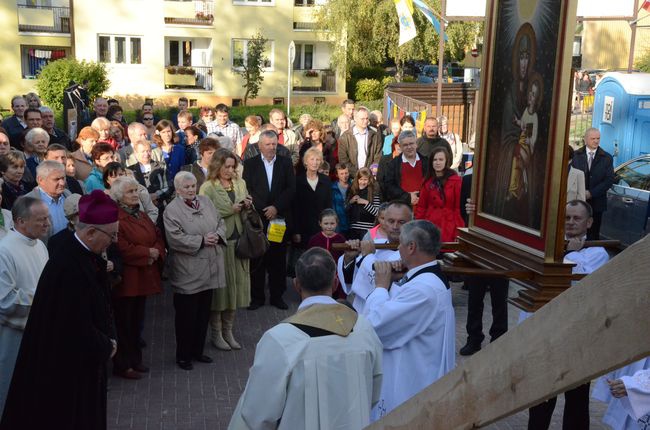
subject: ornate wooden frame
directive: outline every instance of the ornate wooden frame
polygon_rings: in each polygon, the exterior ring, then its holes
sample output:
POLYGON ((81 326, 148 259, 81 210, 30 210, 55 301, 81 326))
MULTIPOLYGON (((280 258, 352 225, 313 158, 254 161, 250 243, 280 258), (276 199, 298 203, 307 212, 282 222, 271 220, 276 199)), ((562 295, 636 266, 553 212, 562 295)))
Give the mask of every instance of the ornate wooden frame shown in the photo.
MULTIPOLYGON (((570 105, 572 81, 571 59, 577 0, 495 0, 488 3, 482 74, 483 87, 480 93, 480 109, 474 172, 472 184, 472 199, 477 202, 477 211, 471 218, 469 228, 461 230, 459 237, 459 249, 453 264, 519 272, 517 280, 524 288, 513 302, 529 312, 537 309, 570 286, 572 265, 562 264, 564 248, 564 219, 567 173, 567 140, 570 118, 570 105), (516 76, 507 95, 505 87, 512 84, 494 70, 516 70, 531 83, 536 49, 549 53, 548 45, 540 46, 536 34, 542 35, 541 41, 548 38, 547 33, 533 32, 530 45, 520 42, 524 26, 535 28, 519 14, 517 26, 503 24, 503 20, 512 19, 513 13, 522 10, 552 10, 555 18, 559 17, 558 34, 553 36, 556 41, 553 66, 544 66, 544 88, 542 97, 551 98, 546 101, 547 110, 542 110, 538 130, 547 139, 543 141, 546 154, 544 168, 536 171, 543 171, 543 181, 531 175, 533 181, 538 180, 536 187, 543 189, 539 216, 539 228, 523 225, 496 213, 495 207, 501 204, 501 211, 511 216, 518 212, 504 209, 507 205, 496 198, 499 192, 509 194, 508 189, 493 187, 500 182, 492 176, 499 174, 490 163, 499 157, 514 157, 510 153, 502 154, 494 148, 506 147, 505 140, 488 139, 495 135, 493 126, 490 131, 490 121, 502 114, 502 125, 508 112, 502 104, 493 104, 493 87, 502 91, 501 97, 520 100, 522 90, 515 87, 516 76), (503 45, 496 46, 498 37, 513 40, 510 58, 497 58, 499 51, 504 52, 503 45), (520 66, 515 59, 516 49, 519 56, 528 55, 527 66, 520 66), (509 30, 498 35, 497 30, 509 30)), ((548 20, 552 13, 537 15, 531 21, 548 20)), ((534 192, 530 191, 526 209, 539 204, 531 198, 534 192)), ((506 135, 505 128, 495 133, 501 138, 506 135)), ((509 165, 500 158, 499 166, 509 165)), ((530 130, 520 132, 530 136, 530 130)), ((526 95, 532 91, 529 84, 526 95)), ((534 118, 537 122, 537 107, 534 118)), ((498 100, 498 90, 494 100, 498 100)))

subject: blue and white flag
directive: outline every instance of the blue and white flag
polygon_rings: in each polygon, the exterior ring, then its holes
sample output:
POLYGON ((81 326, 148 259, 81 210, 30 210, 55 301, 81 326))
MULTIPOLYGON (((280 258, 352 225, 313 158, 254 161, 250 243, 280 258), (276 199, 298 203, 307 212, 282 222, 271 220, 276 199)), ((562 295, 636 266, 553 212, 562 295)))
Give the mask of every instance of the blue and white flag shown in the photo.
MULTIPOLYGON (((437 33, 440 34, 441 30, 440 22, 430 7, 426 5, 423 1, 419 0, 413 0, 413 4, 419 11, 423 13, 426 18, 434 27, 437 33)), ((449 40, 448 39, 446 32, 444 36, 445 41, 449 40)))
POLYGON ((399 41, 398 46, 402 45, 416 37, 417 33, 413 19, 412 14, 407 4, 406 0, 395 0, 395 4, 399 20, 400 30, 399 41))

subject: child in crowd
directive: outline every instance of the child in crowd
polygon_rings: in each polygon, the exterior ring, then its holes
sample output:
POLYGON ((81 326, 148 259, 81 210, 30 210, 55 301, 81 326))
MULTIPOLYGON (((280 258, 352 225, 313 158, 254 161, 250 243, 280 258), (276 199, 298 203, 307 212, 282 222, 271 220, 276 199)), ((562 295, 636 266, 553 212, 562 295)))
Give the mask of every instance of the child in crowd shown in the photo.
POLYGON ((347 195, 346 205, 348 209, 348 219, 350 226, 349 239, 362 239, 368 230, 374 227, 380 201, 380 190, 370 170, 364 167, 358 171, 352 185, 348 190, 347 195))
POLYGON ((389 204, 388 202, 384 202, 379 206, 378 210, 377 221, 377 225, 369 230, 363 238, 364 241, 381 241, 382 243, 387 240, 387 232, 383 229, 384 213, 389 204))
MULTIPOLYGON (((344 236, 336 232, 338 224, 338 218, 336 212, 332 209, 325 209, 320 213, 319 220, 319 224, 322 231, 311 237, 308 243, 308 248, 319 247, 326 249, 331 254, 336 262, 343 253, 342 251, 336 251, 332 249, 332 245, 336 243, 345 243, 346 240, 344 236)), ((346 296, 339 285, 333 295, 334 298, 345 298, 346 296)))
POLYGON ((329 177, 330 173, 330 165, 327 161, 323 161, 320 166, 318 172, 329 177))
POLYGON ((347 237, 349 228, 346 205, 346 197, 348 189, 350 185, 349 170, 345 163, 338 163, 335 167, 337 181, 332 181, 332 207, 336 212, 339 221, 337 231, 347 237))

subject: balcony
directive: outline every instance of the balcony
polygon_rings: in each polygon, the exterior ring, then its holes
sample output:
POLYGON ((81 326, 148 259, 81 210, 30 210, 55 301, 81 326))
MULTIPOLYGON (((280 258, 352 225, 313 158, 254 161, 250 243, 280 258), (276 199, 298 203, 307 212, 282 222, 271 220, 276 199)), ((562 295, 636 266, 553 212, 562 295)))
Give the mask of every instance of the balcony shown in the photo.
POLYGON ((312 2, 303 2, 297 0, 294 5, 293 12, 293 29, 296 30, 310 31, 316 29, 316 20, 314 16, 315 8, 312 2))
POLYGON ((197 0, 193 1, 171 0, 166 0, 164 6, 164 18, 165 24, 211 26, 214 20, 214 2, 211 0, 197 0))
POLYGON ((329 69, 311 69, 307 70, 299 69, 295 69, 293 72, 293 92, 336 92, 336 72, 329 69))
POLYGON ((166 66, 165 71, 164 83, 165 89, 186 90, 194 90, 211 91, 213 87, 212 80, 213 72, 212 67, 204 66, 166 66))
POLYGON ((18 4, 18 24, 20 32, 58 33, 69 34, 71 26, 70 13, 70 7, 31 6, 18 4))

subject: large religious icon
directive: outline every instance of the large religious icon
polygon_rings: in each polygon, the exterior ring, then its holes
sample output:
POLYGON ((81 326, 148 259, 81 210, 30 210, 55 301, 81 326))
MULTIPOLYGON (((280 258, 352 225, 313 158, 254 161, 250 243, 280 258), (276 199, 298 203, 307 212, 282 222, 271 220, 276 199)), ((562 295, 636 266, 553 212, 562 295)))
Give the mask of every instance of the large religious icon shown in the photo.
POLYGON ((564 146, 570 72, 569 36, 573 22, 566 20, 571 6, 576 7, 573 0, 497 0, 488 3, 489 24, 484 69, 486 83, 481 115, 479 159, 477 163, 478 212, 474 224, 498 235, 541 251, 547 250, 547 231, 555 229, 557 222, 548 225, 549 216, 557 218, 564 146))

